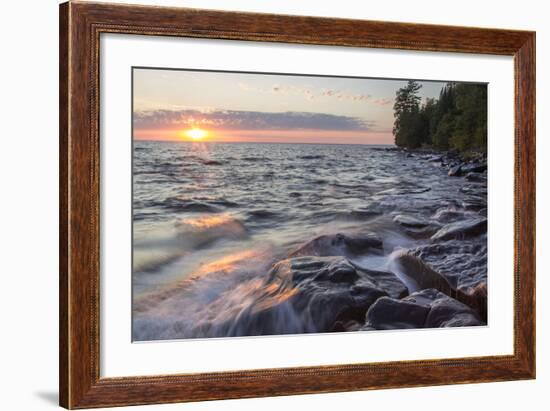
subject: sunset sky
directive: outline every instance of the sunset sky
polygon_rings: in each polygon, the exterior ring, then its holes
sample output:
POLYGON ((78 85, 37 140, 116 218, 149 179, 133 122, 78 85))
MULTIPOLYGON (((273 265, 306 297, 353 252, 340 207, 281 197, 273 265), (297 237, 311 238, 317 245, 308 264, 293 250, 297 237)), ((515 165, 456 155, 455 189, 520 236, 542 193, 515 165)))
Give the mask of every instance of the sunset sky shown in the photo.
MULTIPOLYGON (((356 144, 392 144, 393 104, 396 91, 407 83, 402 80, 391 80, 234 73, 149 69, 135 68, 133 72, 133 122, 135 139, 148 140, 235 142, 325 143, 356 144)), ((421 98, 438 97, 443 82, 421 82, 421 98)))

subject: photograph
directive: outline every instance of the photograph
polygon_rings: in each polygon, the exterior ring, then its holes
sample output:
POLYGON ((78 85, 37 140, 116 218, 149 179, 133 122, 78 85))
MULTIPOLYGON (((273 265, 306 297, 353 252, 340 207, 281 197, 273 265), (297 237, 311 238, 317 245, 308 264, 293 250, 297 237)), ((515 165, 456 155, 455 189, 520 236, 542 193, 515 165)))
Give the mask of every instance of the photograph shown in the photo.
POLYGON ((183 68, 132 67, 132 341, 145 341, 275 335, 487 326, 487 261, 487 83, 424 80, 196 70, 183 68))

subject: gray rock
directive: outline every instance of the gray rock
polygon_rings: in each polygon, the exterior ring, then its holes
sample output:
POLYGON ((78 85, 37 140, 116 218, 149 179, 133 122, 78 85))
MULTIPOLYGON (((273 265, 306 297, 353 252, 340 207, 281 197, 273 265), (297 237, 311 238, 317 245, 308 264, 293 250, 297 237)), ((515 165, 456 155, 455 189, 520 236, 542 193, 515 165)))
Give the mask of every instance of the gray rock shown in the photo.
POLYGON ((448 174, 450 176, 463 176, 469 173, 479 173, 484 171, 488 168, 486 163, 468 163, 470 164, 463 163, 459 163, 461 164, 456 164, 449 169, 448 174))
POLYGON ((440 243, 424 244, 408 250, 408 253, 421 259, 422 263, 428 266, 435 271, 446 278, 449 283, 455 288, 466 292, 470 289, 477 287, 481 283, 487 283, 487 242, 482 240, 475 242, 470 241, 466 242, 459 240, 452 240, 440 243))
POLYGON ((393 299, 388 297, 382 297, 375 302, 368 310, 366 316, 366 321, 365 326, 377 330, 400 329, 423 328, 430 309, 429 307, 404 300, 393 299))
POLYGON ((430 310, 426 318, 425 327, 429 328, 444 327, 452 327, 475 326, 484 325, 478 314, 472 309, 466 305, 456 300, 441 293, 437 293, 430 305, 430 310))
POLYGON ((420 228, 406 227, 405 226, 404 231, 408 236, 413 238, 416 239, 427 239, 431 237, 440 227, 441 226, 431 225, 426 227, 420 228))
POLYGON ((461 169, 461 173, 463 174, 474 173, 478 173, 487 170, 487 164, 485 163, 472 163, 470 164, 462 165, 461 169))
POLYGON ((457 176, 457 177, 462 175, 461 170, 462 165, 458 165, 451 167, 448 172, 448 175, 451 176, 457 176))
MULTIPOLYGON (((249 309, 250 314, 270 317, 267 312, 280 310, 279 304, 289 304, 292 309, 301 319, 301 323, 308 324, 307 328, 316 332, 331 331, 340 327, 337 323, 345 324, 351 321, 363 321, 367 309, 379 298, 385 296, 402 297, 407 295, 407 289, 399 279, 391 273, 360 269, 352 265, 347 259, 340 257, 298 257, 277 262, 267 275, 265 286, 258 289, 261 293, 268 289, 272 293, 286 297, 279 302, 275 297, 268 300, 258 296, 251 300, 254 307, 249 309)), ((244 323, 258 324, 258 320, 249 320, 244 323)))
POLYGON ((338 233, 333 235, 322 235, 308 242, 300 247, 296 250, 290 253, 290 257, 309 256, 353 256, 365 254, 371 252, 380 253, 382 249, 382 240, 374 234, 370 233, 359 235, 355 235, 351 236, 338 233))
POLYGON ((439 240, 462 239, 477 236, 487 232, 487 219, 480 217, 475 219, 451 223, 444 226, 431 237, 432 240, 439 240))
POLYGON ((400 215, 396 215, 393 219, 394 222, 402 226, 408 227, 421 228, 428 226, 430 223, 427 221, 416 218, 416 217, 404 214, 398 214, 400 215))
POLYGON ((431 218, 434 219, 441 223, 446 223, 453 222, 464 217, 464 212, 449 208, 445 207, 438 210, 431 218))
POLYGON ((414 281, 418 287, 414 289, 421 289, 434 288, 474 309, 485 322, 487 315, 487 248, 485 240, 476 243, 453 240, 442 243, 423 245, 411 250, 405 251, 394 257, 394 262, 398 265, 395 269, 414 281))
POLYGON ((414 328, 429 328, 475 326, 485 325, 484 323, 475 311, 466 305, 434 289, 425 289, 412 294, 401 300, 384 297, 376 301, 367 311, 365 324, 361 329, 366 330, 380 330, 414 328))
POLYGON ((473 172, 469 172, 465 177, 466 180, 472 182, 486 182, 487 180, 487 176, 484 174, 473 172))
POLYGON ((397 269, 416 284, 418 289, 422 289, 433 288, 443 292, 448 295, 452 295, 455 293, 455 289, 446 278, 426 264, 418 257, 414 255, 408 250, 403 250, 402 252, 393 256, 393 263, 397 265, 397 269))

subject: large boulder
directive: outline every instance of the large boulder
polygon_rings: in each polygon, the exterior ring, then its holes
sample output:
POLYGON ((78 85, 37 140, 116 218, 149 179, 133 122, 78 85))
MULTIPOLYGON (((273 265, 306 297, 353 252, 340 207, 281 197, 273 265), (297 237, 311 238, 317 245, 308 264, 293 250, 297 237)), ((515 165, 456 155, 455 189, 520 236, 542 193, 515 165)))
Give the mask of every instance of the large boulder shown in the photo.
POLYGON ((380 330, 397 329, 475 326, 484 325, 484 323, 476 312, 466 305, 434 289, 425 289, 412 294, 405 298, 400 300, 384 297, 376 301, 367 311, 365 324, 363 330, 380 330))
POLYGON ((338 234, 324 235, 317 237, 301 246, 296 250, 290 253, 290 257, 311 256, 353 256, 362 255, 371 252, 380 253, 382 249, 382 241, 379 237, 372 233, 353 235, 338 234))
POLYGON ((378 299, 385 296, 401 298, 407 295, 407 289, 394 274, 355 268, 347 259, 340 257, 300 257, 283 260, 274 265, 261 285, 252 287, 248 297, 244 299, 237 315, 232 315, 230 323, 222 327, 227 336, 227 330, 238 330, 238 335, 283 334, 295 331, 304 332, 324 332, 341 330, 344 324, 362 323, 367 309, 378 299), (288 325, 299 324, 301 328, 296 330, 288 325))

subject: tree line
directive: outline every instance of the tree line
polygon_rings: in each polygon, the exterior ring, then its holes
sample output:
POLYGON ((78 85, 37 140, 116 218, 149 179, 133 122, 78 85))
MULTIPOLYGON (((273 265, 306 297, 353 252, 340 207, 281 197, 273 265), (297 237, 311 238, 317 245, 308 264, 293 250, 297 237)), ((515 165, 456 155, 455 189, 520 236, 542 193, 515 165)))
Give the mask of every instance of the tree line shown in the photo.
POLYGON ((426 147, 442 150, 475 151, 487 152, 487 86, 482 84, 448 83, 441 89, 438 99, 427 98, 423 104, 419 93, 422 85, 410 79, 405 87, 401 88, 397 91, 394 106, 394 121, 393 132, 396 146, 414 149, 426 147))

